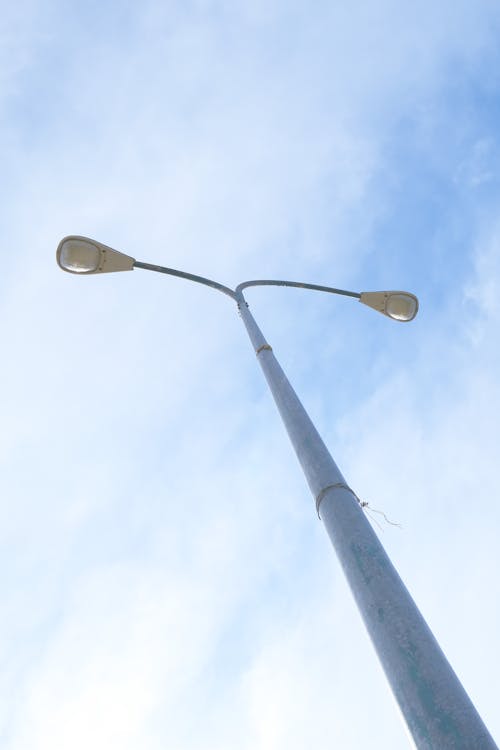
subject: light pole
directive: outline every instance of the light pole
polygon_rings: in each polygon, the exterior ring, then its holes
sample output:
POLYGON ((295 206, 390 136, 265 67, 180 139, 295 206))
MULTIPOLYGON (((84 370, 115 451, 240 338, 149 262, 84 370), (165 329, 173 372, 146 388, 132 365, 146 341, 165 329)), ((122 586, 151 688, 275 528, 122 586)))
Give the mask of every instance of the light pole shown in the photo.
POLYGON ((292 286, 322 291, 355 298, 389 317, 403 322, 412 320, 418 312, 418 301, 414 295, 401 291, 358 293, 312 284, 273 280, 250 281, 242 283, 233 290, 209 279, 173 269, 139 262, 96 241, 78 235, 62 239, 57 251, 57 261, 63 270, 82 275, 139 268, 177 276, 209 286, 229 296, 235 301, 315 501, 316 509, 326 527, 378 656, 416 748, 420 750, 495 750, 496 745, 407 590, 364 514, 357 497, 342 475, 298 398, 251 314, 243 294, 244 288, 260 285, 292 286))

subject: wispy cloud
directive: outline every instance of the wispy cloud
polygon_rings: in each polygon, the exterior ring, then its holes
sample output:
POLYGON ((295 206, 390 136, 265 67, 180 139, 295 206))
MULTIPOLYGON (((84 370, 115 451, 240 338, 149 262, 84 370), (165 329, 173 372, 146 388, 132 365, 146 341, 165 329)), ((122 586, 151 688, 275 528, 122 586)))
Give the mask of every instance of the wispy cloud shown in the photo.
POLYGON ((494 734, 500 733, 490 666, 498 652, 499 611, 492 593, 497 562, 496 451, 500 397, 497 384, 498 258, 496 129, 498 9, 487 1, 476 3, 355 3, 306 7, 300 3, 216 2, 68 5, 23 3, 3 13, 2 143, 3 271, 0 279, 2 348, 0 522, 2 576, 0 736, 9 750, 73 747, 217 748, 400 747, 406 740, 379 669, 231 302, 197 286, 143 272, 82 279, 62 275, 54 262, 55 245, 66 233, 88 234, 144 260, 182 268, 232 285, 245 278, 278 276, 349 286, 410 286, 421 296, 421 314, 410 328, 394 325, 350 302, 292 290, 253 290, 247 297, 358 495, 403 524, 403 531, 384 527, 383 540, 494 734))

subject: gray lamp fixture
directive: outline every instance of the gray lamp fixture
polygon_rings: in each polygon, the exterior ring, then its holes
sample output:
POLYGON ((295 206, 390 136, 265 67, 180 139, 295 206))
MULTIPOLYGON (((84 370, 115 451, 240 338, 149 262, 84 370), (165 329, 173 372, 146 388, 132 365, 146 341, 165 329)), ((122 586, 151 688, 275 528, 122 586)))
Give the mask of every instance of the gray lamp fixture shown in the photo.
POLYGON ((137 261, 98 242, 81 236, 69 236, 62 240, 57 250, 57 261, 62 270, 81 275, 137 269, 150 270, 196 282, 222 292, 235 302, 312 493, 317 511, 333 544, 367 629, 407 726, 416 749, 427 750, 499 750, 496 745, 386 553, 365 515, 360 501, 341 473, 297 396, 250 311, 243 291, 252 286, 284 286, 321 291, 354 298, 390 318, 402 322, 412 321, 418 311, 418 300, 414 295, 403 291, 356 292, 318 285, 281 280, 257 280, 242 282, 234 290, 215 281, 182 271, 137 261))
POLYGON ((410 293, 401 291, 384 291, 380 292, 362 292, 360 296, 360 302, 378 311, 394 320, 402 322, 408 322, 414 319, 418 311, 418 300, 416 296, 410 293))
MULTIPOLYGON (((58 246, 56 255, 59 266, 65 271, 76 274, 93 274, 118 271, 133 270, 134 266, 143 267, 147 264, 137 264, 134 258, 111 248, 95 240, 77 235, 71 235, 62 239, 58 246)), ((418 300, 416 296, 410 293, 402 291, 388 291, 355 293, 311 284, 291 282, 249 282, 241 286, 264 283, 299 287, 344 294, 357 298, 364 304, 394 320, 402 322, 408 322, 414 319, 418 311, 418 300)), ((185 275, 180 273, 174 275, 185 275)))
POLYGON ((62 239, 57 249, 56 257, 59 265, 63 270, 77 274, 92 274, 118 271, 133 270, 135 259, 94 240, 81 236, 69 236, 62 239))

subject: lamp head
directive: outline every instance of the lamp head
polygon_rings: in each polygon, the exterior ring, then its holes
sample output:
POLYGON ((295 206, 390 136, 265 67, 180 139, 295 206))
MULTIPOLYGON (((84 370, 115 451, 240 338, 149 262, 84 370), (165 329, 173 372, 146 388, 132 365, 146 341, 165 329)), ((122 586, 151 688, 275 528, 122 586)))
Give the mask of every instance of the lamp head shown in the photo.
POLYGON ((360 296, 360 302, 368 306, 397 321, 404 322, 408 322, 414 319, 418 311, 418 300, 416 296, 410 293, 401 291, 385 291, 381 292, 363 292, 360 296))
POLYGON ((92 274, 119 271, 132 270, 135 262, 134 258, 119 252, 97 241, 81 236, 72 235, 64 238, 59 244, 56 254, 57 262, 62 269, 68 272, 78 274, 92 274))

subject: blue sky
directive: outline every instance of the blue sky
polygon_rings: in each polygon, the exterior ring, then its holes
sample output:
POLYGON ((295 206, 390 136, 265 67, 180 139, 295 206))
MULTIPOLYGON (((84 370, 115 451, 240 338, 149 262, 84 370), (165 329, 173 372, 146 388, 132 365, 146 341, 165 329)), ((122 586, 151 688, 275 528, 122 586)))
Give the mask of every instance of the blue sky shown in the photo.
POLYGON ((0 623, 0 738, 6 750, 76 748, 211 749, 400 748, 408 741, 402 724, 231 301, 204 288, 142 271, 82 279, 60 273, 54 249, 66 233, 88 234, 139 259, 210 276, 231 287, 248 278, 285 278, 360 290, 391 288, 413 290, 422 302, 418 318, 409 326, 396 325, 349 300, 292 289, 249 289, 248 302, 347 479, 359 495, 404 527, 376 530, 493 735, 500 738, 497 674, 499 651, 497 462, 500 407, 498 336, 500 290, 499 11, 495 2, 316 2, 218 2, 68 3, 25 0, 3 11, 0 30, 0 102, 2 269, 0 291, 2 343, 0 514, 2 596, 0 623))

